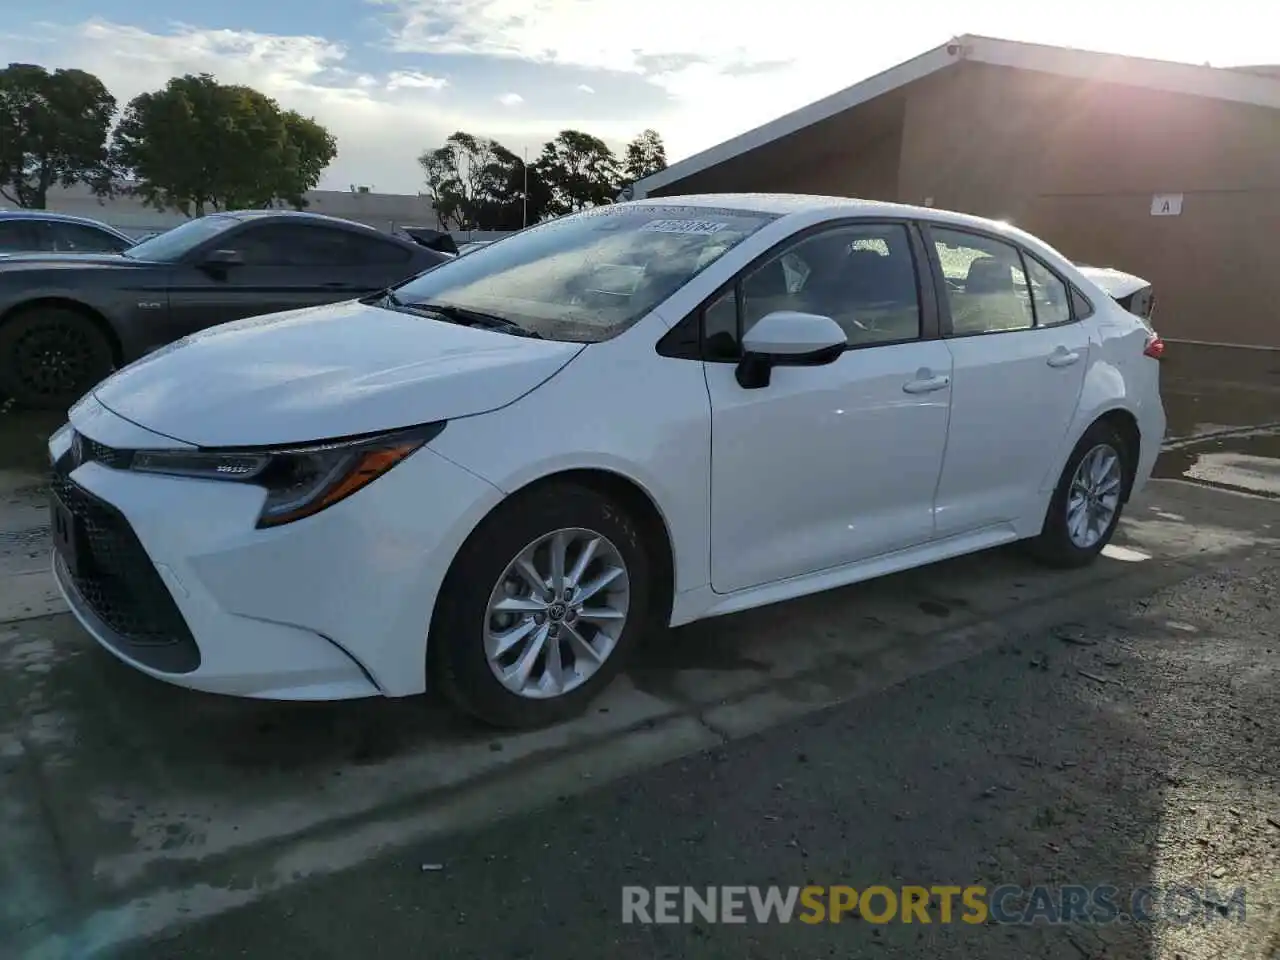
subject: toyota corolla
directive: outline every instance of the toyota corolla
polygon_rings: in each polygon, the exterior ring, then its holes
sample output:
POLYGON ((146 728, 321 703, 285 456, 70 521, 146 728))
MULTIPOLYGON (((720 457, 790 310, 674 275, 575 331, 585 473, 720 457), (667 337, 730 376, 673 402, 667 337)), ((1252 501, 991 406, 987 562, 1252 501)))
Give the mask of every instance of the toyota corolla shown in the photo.
POLYGON ((1066 567, 1090 563, 1111 539, 1125 503, 1148 480, 1166 424, 1158 389, 1160 338, 1050 246, 1007 224, 936 210, 821 197, 721 195, 626 202, 558 219, 499 240, 374 297, 236 321, 194 334, 115 373, 81 399, 51 441, 55 578, 77 618, 106 650, 150 676, 196 689, 249 697, 311 700, 420 694, 432 686, 478 718, 502 726, 542 725, 583 709, 649 630, 741 610, 1024 539, 1044 562, 1066 567))

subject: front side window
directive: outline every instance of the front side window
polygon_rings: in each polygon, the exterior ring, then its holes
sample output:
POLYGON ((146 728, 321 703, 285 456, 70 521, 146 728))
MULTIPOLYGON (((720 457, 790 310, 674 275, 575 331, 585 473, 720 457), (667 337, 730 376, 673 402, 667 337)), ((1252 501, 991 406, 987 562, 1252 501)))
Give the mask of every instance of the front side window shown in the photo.
POLYGON ((33 225, 25 220, 16 219, 0 220, 0 252, 14 253, 23 252, 31 252, 37 249, 38 243, 33 225))
POLYGON ((741 281, 742 326, 744 333, 769 312, 794 311, 830 316, 843 328, 851 347, 916 340, 921 334, 921 315, 915 266, 907 228, 899 224, 861 224, 827 229, 804 238, 751 271, 741 281))
POLYGON ((744 210, 674 205, 625 204, 601 207, 549 221, 446 262, 396 288, 395 297, 409 305, 446 307, 498 315, 549 339, 583 342, 601 342, 624 331, 725 253, 777 217, 770 214, 744 210))
POLYGON ((954 335, 967 335, 1031 329, 1036 324, 1029 288, 1018 249, 1010 244, 987 237, 933 226, 930 232, 944 276, 954 335))

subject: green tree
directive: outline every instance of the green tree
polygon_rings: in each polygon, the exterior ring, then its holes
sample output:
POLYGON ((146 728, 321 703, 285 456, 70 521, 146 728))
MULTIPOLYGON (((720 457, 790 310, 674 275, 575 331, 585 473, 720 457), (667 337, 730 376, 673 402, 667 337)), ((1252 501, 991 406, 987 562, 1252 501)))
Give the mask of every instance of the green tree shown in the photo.
POLYGON ((427 188, 442 226, 455 229, 519 229, 525 223, 526 209, 529 224, 539 219, 549 200, 549 191, 532 164, 528 172, 528 204, 525 196, 526 174, 524 160, 497 141, 458 131, 448 137, 442 146, 424 152, 418 159, 425 176, 427 188))
POLYGON ((550 200, 550 192, 535 164, 529 164, 527 171, 525 161, 503 146, 495 143, 492 158, 485 170, 481 188, 474 200, 475 223, 479 229, 502 230, 516 230, 540 220, 550 200))
POLYGON ((279 168, 283 175, 274 192, 276 197, 288 203, 296 209, 306 207, 305 192, 315 187, 324 171, 337 155, 336 139, 323 125, 290 109, 282 114, 286 137, 286 156, 279 168))
POLYGON ((582 131, 564 130, 545 145, 537 163, 539 174, 551 193, 546 213, 557 216, 612 202, 620 186, 620 173, 618 160, 604 141, 582 131))
POLYGON ((12 63, 0 71, 0 196, 24 208, 45 209, 48 189, 55 185, 69 186, 81 182, 98 185, 105 182, 108 131, 116 109, 116 101, 97 77, 81 70, 55 70, 52 74, 39 65, 12 63))
POLYGON ((664 143, 659 133, 652 129, 646 129, 626 146, 622 163, 622 172, 626 182, 632 183, 665 169, 668 165, 664 143))
POLYGON ((203 216, 207 211, 270 206, 281 200, 301 209, 305 202, 303 195, 314 186, 336 153, 336 141, 322 126, 292 111, 284 112, 274 100, 249 87, 219 84, 211 75, 176 76, 160 91, 141 94, 130 102, 114 135, 111 154, 114 167, 139 182, 131 189, 147 203, 160 209, 175 208, 188 215, 203 216))

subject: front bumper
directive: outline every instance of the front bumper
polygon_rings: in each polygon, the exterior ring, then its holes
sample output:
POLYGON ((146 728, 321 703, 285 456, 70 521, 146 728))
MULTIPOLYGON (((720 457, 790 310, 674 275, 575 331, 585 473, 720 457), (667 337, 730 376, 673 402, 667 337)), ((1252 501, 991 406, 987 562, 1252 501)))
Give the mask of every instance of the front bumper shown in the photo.
MULTIPOLYGON (((245 484, 140 474, 111 467, 109 459, 72 462, 70 431, 59 431, 50 441, 54 488, 85 530, 87 564, 74 577, 62 558, 54 555, 54 576, 74 615, 99 643, 124 662, 156 678, 207 692, 269 699, 326 700, 376 695, 401 696, 424 691, 427 634, 436 594, 458 546, 501 496, 497 489, 425 448, 361 491, 317 515, 273 529, 254 528, 265 492, 245 484)), ((71 425, 84 436, 108 449, 182 446, 113 415, 91 399, 72 411, 71 425)))

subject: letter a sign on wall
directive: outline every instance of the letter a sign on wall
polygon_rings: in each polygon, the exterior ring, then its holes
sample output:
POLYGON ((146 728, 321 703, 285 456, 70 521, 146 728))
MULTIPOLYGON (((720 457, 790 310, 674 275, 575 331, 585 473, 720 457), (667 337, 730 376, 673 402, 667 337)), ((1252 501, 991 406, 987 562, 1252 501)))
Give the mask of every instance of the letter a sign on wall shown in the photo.
POLYGON ((1179 216, 1182 212, 1183 194, 1158 194, 1153 196, 1151 207, 1151 216, 1179 216))

